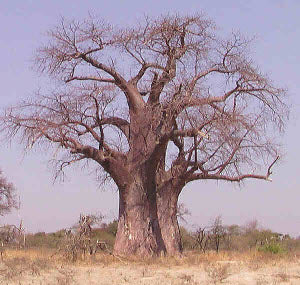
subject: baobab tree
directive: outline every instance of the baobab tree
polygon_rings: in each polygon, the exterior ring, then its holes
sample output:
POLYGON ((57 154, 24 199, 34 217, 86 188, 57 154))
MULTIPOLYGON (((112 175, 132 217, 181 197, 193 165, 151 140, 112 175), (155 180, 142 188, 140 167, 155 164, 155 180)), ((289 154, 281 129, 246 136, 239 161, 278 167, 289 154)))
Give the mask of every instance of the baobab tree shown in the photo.
POLYGON ((3 120, 3 129, 11 139, 19 135, 25 145, 30 148, 40 144, 50 144, 60 151, 60 170, 75 162, 90 160, 110 176, 118 188, 119 198, 119 220, 114 250, 116 254, 134 254, 148 256, 165 252, 175 254, 181 251, 180 235, 177 220, 177 208, 178 198, 185 185, 191 181, 208 179, 240 182, 247 178, 269 180, 272 167, 278 159, 279 147, 275 139, 283 129, 286 116, 285 91, 275 86, 253 63, 248 54, 249 41, 238 34, 232 34, 227 40, 214 35, 214 23, 201 15, 189 16, 167 16, 153 19, 147 17, 133 27, 117 28, 98 20, 90 18, 82 22, 62 20, 57 26, 48 32, 49 41, 36 52, 37 69, 62 83, 51 93, 38 95, 34 98, 6 110, 3 120))

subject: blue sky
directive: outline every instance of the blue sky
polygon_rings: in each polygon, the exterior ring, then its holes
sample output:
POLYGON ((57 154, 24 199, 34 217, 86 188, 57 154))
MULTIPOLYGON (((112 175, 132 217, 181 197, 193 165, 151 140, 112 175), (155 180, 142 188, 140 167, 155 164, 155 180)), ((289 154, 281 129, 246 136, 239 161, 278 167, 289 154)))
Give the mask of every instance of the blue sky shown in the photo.
MULTIPOLYGON (((168 13, 177 13, 182 15, 202 11, 216 23, 220 33, 227 34, 233 30, 238 31, 250 37, 255 36, 256 40, 253 46, 252 55, 255 61, 274 81, 278 85, 288 88, 292 109, 291 118, 283 139, 285 156, 281 163, 274 168, 273 182, 255 181, 248 181, 241 188, 232 184, 211 182, 195 182, 186 186, 180 198, 190 210, 192 214, 188 219, 190 228, 193 224, 206 225, 216 216, 221 214, 225 224, 242 224, 256 217, 262 225, 277 231, 286 232, 296 236, 300 234, 299 179, 300 167, 298 161, 300 157, 299 138, 299 106, 300 18, 300 2, 296 0, 250 0, 246 1, 236 0, 205 0, 169 1, 165 0, 143 1, 104 1, 100 0, 66 1, 0 0, 0 42, 1 62, 0 67, 1 93, 1 107, 7 106, 32 95, 37 88, 49 86, 50 82, 33 71, 31 60, 35 49, 39 47, 45 39, 45 32, 56 24, 62 16, 69 19, 83 19, 90 13, 100 16, 115 25, 135 24, 143 15, 156 16, 168 13)), ((28 231, 51 231, 72 225, 81 212, 90 213, 102 212, 110 219, 117 217, 118 199, 116 190, 100 189, 93 176, 77 167, 68 172, 68 179, 63 183, 53 183, 53 175, 47 161, 52 157, 38 150, 23 156, 22 147, 13 143, 9 145, 2 143, 0 149, 0 166, 6 175, 16 186, 21 199, 21 210, 1 219, 0 223, 15 223, 22 218, 28 231)))

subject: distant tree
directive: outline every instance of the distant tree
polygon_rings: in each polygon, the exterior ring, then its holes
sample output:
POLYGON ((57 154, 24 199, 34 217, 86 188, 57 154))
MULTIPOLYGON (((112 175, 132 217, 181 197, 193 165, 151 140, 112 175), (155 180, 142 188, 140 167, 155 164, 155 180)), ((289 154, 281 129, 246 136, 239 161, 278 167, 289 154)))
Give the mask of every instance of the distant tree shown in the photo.
POLYGON ((217 180, 240 182, 247 178, 269 180, 272 167, 278 159, 279 147, 276 139, 283 129, 287 111, 285 103, 285 90, 278 88, 254 64, 248 49, 249 41, 238 34, 234 34, 226 40, 214 34, 214 23, 201 15, 190 16, 167 16, 154 19, 147 17, 133 27, 116 28, 100 20, 88 19, 82 22, 64 20, 55 28, 49 31, 49 42, 37 51, 36 63, 40 71, 62 82, 61 88, 56 87, 52 94, 42 95, 7 110, 3 120, 3 129, 12 140, 18 133, 28 148, 41 144, 55 146, 57 158, 61 149, 60 170, 78 161, 92 160, 113 179, 119 190, 119 218, 114 253, 121 254, 153 255, 162 252, 175 255, 181 251, 180 233, 177 220, 178 198, 185 185, 195 180, 217 180), (258 173, 259 167, 266 167, 263 174, 258 173))
POLYGON ((194 235, 195 241, 194 248, 197 247, 203 252, 205 253, 206 249, 207 250, 209 243, 211 240, 210 234, 209 230, 208 230, 204 227, 200 227, 195 231, 194 235))
POLYGON ((257 231, 259 231, 259 223, 257 219, 253 219, 253 220, 246 222, 246 223, 243 228, 244 228, 244 232, 247 233, 245 234, 257 231))
POLYGON ((15 194, 15 188, 13 184, 8 182, 6 178, 3 175, 2 171, 0 169, 0 215, 2 216, 9 213, 13 209, 18 207, 17 202, 15 194))
POLYGON ((216 251, 219 252, 221 244, 225 239, 227 235, 226 227, 224 227, 222 222, 222 218, 221 216, 217 216, 214 221, 211 227, 211 229, 209 233, 211 241, 216 251))
POLYGON ((238 225, 234 224, 232 225, 226 226, 226 230, 228 233, 228 235, 233 236, 238 236, 242 234, 243 232, 243 228, 238 225))

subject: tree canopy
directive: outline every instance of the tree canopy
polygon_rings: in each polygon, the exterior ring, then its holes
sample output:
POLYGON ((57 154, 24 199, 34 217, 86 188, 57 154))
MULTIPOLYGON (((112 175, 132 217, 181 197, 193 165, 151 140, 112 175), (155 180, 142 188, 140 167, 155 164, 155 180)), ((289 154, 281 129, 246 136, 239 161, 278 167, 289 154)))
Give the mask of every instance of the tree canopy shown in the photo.
POLYGON ((119 189, 120 207, 116 252, 141 254, 163 250, 169 252, 180 251, 176 213, 178 197, 185 185, 190 181, 211 179, 239 182, 247 178, 269 180, 273 166, 279 158, 280 148, 278 141, 288 114, 284 89, 278 87, 254 64, 249 52, 249 40, 237 33, 225 39, 215 34, 215 24, 201 14, 192 16, 163 16, 159 18, 147 18, 132 27, 114 27, 101 20, 89 18, 83 22, 62 20, 59 25, 48 32, 49 41, 36 52, 36 64, 37 68, 62 84, 50 94, 39 94, 34 98, 6 110, 3 122, 3 129, 12 139, 18 133, 27 147, 47 143, 61 149, 60 170, 74 162, 93 159, 113 180, 119 189), (147 241, 141 250, 141 238, 147 241), (137 205, 144 205, 138 210, 137 205))

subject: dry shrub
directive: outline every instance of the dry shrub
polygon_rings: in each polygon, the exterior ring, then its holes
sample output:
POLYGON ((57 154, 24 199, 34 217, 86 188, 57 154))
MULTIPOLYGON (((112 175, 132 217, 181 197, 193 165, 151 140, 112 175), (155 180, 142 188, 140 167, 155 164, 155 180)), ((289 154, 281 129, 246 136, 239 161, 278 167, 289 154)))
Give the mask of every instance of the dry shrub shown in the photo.
POLYGON ((256 261, 249 261, 247 264, 248 269, 252 271, 256 271, 260 269, 261 268, 261 264, 256 261))
POLYGON ((143 268, 142 269, 141 274, 144 279, 144 277, 148 277, 152 276, 152 273, 150 269, 149 271, 149 267, 145 267, 143 268))
POLYGON ((216 284, 223 281, 223 280, 227 279, 230 275, 229 270, 230 266, 229 264, 213 263, 215 264, 210 264, 204 267, 205 270, 207 274, 213 283, 216 284))
POLYGON ((181 282, 181 284, 189 284, 194 285, 198 284, 194 281, 193 275, 185 274, 183 274, 179 276, 179 278, 181 282))
POLYGON ((281 272, 277 274, 276 273, 276 277, 279 282, 289 282, 290 278, 290 276, 285 272, 281 272))
POLYGON ((70 269, 66 269, 62 268, 63 269, 59 269, 58 271, 60 275, 56 277, 57 284, 59 285, 63 285, 76 284, 75 280, 74 279, 74 271, 70 269))
POLYGON ((0 274, 4 279, 5 280, 11 280, 15 279, 23 274, 27 269, 27 260, 24 258, 19 258, 15 257, 17 258, 10 259, 3 261, 4 267, 5 268, 1 269, 0 274))
POLYGON ((46 258, 38 258, 34 260, 30 263, 30 269, 33 275, 40 275, 40 272, 52 268, 52 264, 48 261, 50 260, 46 258))
POLYGON ((92 237, 92 225, 98 221, 102 220, 102 216, 89 215, 85 215, 81 214, 78 223, 74 227, 70 229, 65 231, 64 236, 61 238, 57 253, 61 253, 67 261, 77 262, 75 261, 84 259, 88 256, 95 255, 97 251, 103 251, 111 253, 107 246, 106 242, 102 241, 94 240, 92 237))
POLYGON ((270 283, 263 277, 259 277, 256 281, 256 285, 267 285, 270 283))

